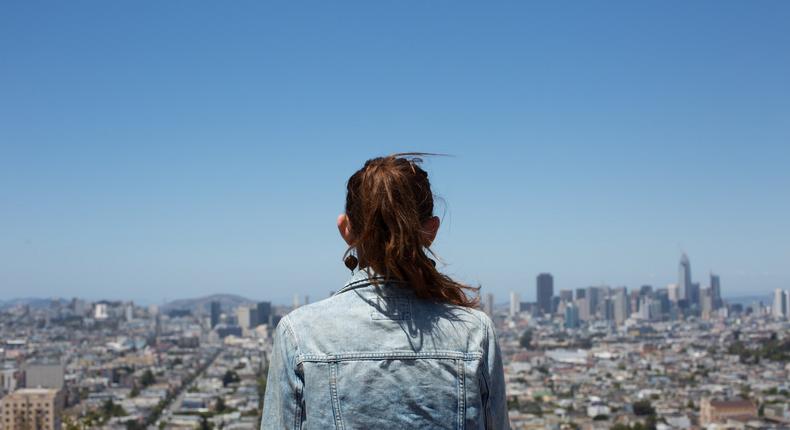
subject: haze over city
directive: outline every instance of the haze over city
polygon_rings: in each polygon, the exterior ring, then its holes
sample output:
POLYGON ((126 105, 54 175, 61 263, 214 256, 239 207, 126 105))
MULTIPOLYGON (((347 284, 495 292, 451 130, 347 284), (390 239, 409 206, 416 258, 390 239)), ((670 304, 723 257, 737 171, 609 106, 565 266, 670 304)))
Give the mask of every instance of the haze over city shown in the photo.
POLYGON ((345 181, 368 157, 400 151, 425 151, 453 154, 425 161, 436 190, 447 202, 435 251, 448 263, 444 270, 503 299, 512 289, 533 298, 537 273, 552 272, 557 290, 595 285, 663 287, 677 281, 676 262, 683 251, 691 258, 695 281, 705 282, 709 270, 721 275, 723 295, 763 294, 790 286, 790 198, 790 104, 789 5, 705 2, 688 5, 612 3, 564 8, 558 5, 538 5, 316 3, 310 7, 237 1, 233 6, 178 3, 127 5, 113 2, 57 3, 41 8, 25 1, 0 5, 0 226, 0 296, 128 299, 146 303, 222 292, 289 304, 294 292, 319 299, 341 286, 348 274, 340 259, 345 249, 333 223, 344 204, 345 181))

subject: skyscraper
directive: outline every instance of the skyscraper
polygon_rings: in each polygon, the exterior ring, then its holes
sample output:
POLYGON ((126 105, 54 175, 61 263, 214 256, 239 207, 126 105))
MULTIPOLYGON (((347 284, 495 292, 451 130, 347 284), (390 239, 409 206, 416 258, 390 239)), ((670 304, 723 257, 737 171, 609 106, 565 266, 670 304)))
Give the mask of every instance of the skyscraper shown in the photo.
POLYGON ((572 303, 567 303, 565 309, 565 328, 573 329, 579 327, 579 308, 572 303))
POLYGON ((210 304, 210 323, 212 329, 218 325, 220 321, 221 309, 221 305, 219 301, 212 301, 210 304))
POLYGON ((614 320, 617 325, 622 325, 629 316, 628 308, 629 302, 625 286, 620 288, 616 288, 613 293, 614 297, 613 305, 614 307, 614 320))
POLYGON ((689 301, 689 305, 693 308, 699 310, 701 306, 701 291, 700 284, 692 282, 688 291, 687 296, 689 301))
POLYGON ((257 317, 254 325, 270 324, 270 320, 272 315, 271 312, 271 303, 267 301, 265 302, 257 302, 257 317))
POLYGON ((492 293, 488 293, 487 295, 486 293, 486 299, 484 305, 484 312, 490 316, 491 317, 493 317, 494 300, 494 296, 492 293))
POLYGON ((772 314, 774 318, 781 319, 787 317, 786 312, 787 306, 786 299, 787 301, 787 296, 783 290, 779 289, 775 289, 772 310, 772 314))
POLYGON ((244 329, 250 329, 255 327, 258 321, 257 308, 250 306, 242 305, 237 308, 236 313, 237 317, 238 325, 244 329))
POLYGON ((679 265, 678 283, 679 291, 679 297, 688 301, 691 302, 690 294, 691 286, 691 273, 690 262, 686 254, 683 252, 679 265))
POLYGON ((717 309, 723 306, 721 295, 720 278, 717 274, 710 273, 710 285, 713 309, 717 309))
POLYGON ((511 292, 510 295, 510 315, 511 317, 515 317, 520 311, 520 304, 519 295, 515 292, 511 292))
POLYGON ((668 297, 671 302, 676 303, 677 303, 680 298, 679 293, 679 286, 676 284, 668 284, 667 287, 668 297))
POLYGON ((553 295, 553 278, 551 274, 547 273, 540 273, 537 278, 537 303, 539 311, 541 315, 553 312, 552 311, 552 304, 551 299, 553 295))

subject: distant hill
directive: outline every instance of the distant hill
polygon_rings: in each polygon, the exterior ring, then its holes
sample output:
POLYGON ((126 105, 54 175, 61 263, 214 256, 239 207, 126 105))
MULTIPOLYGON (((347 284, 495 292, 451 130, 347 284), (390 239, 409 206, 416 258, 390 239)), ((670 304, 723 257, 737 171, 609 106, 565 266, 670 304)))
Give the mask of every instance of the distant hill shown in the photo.
POLYGON ((243 304, 252 304, 256 301, 237 295, 229 294, 215 294, 198 298, 180 299, 171 301, 161 306, 161 310, 165 312, 176 309, 183 310, 189 310, 195 313, 199 313, 207 311, 212 301, 218 301, 224 313, 243 304))
POLYGON ((0 309, 4 309, 22 305, 26 305, 32 308, 36 309, 40 309, 49 307, 52 301, 62 300, 64 299, 48 298, 45 299, 41 298, 13 298, 15 299, 4 300, 0 300, 0 309))
POLYGON ((773 303, 773 294, 764 294, 762 295, 734 296, 732 297, 724 297, 724 299, 727 303, 734 304, 741 304, 747 306, 752 304, 761 302, 765 305, 773 303))

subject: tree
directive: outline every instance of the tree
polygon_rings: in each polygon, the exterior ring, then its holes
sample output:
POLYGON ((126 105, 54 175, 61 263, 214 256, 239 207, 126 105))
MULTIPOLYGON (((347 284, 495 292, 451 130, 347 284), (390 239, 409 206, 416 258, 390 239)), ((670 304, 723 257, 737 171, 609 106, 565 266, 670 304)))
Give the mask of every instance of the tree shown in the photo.
POLYGON ((215 405, 215 410, 217 413, 221 413, 225 411, 227 407, 223 398, 219 397, 216 402, 215 405))
POLYGON ((239 376, 236 372, 231 370, 227 370, 223 376, 223 386, 226 387, 230 384, 239 382, 240 381, 240 377, 239 376))
POLYGON ((641 400, 633 403, 633 410, 635 415, 640 416, 646 416, 655 415, 655 410, 649 400, 641 400))
POLYGON ((210 423, 205 415, 201 415, 200 424, 200 430, 211 430, 214 426, 210 423))
POLYGON ((533 333, 531 329, 526 329, 522 334, 520 338, 519 342, 522 347, 526 349, 530 349, 531 348, 531 344, 533 337, 533 333))
POLYGON ((147 387, 155 383, 155 377, 153 373, 152 373, 150 369, 147 369, 143 374, 141 378, 141 383, 143 387, 147 387))

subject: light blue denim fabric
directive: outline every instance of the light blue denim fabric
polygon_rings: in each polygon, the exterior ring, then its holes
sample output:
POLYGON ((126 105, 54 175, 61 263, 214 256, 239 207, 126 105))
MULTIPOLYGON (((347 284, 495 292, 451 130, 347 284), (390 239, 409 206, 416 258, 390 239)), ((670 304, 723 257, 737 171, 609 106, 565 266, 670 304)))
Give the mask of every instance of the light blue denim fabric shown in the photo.
POLYGON ((399 283, 372 285, 370 276, 359 270, 344 287, 330 298, 297 309, 281 319, 275 333, 263 410, 261 429, 354 429, 509 429, 501 355, 491 320, 482 311, 423 300, 399 283))

